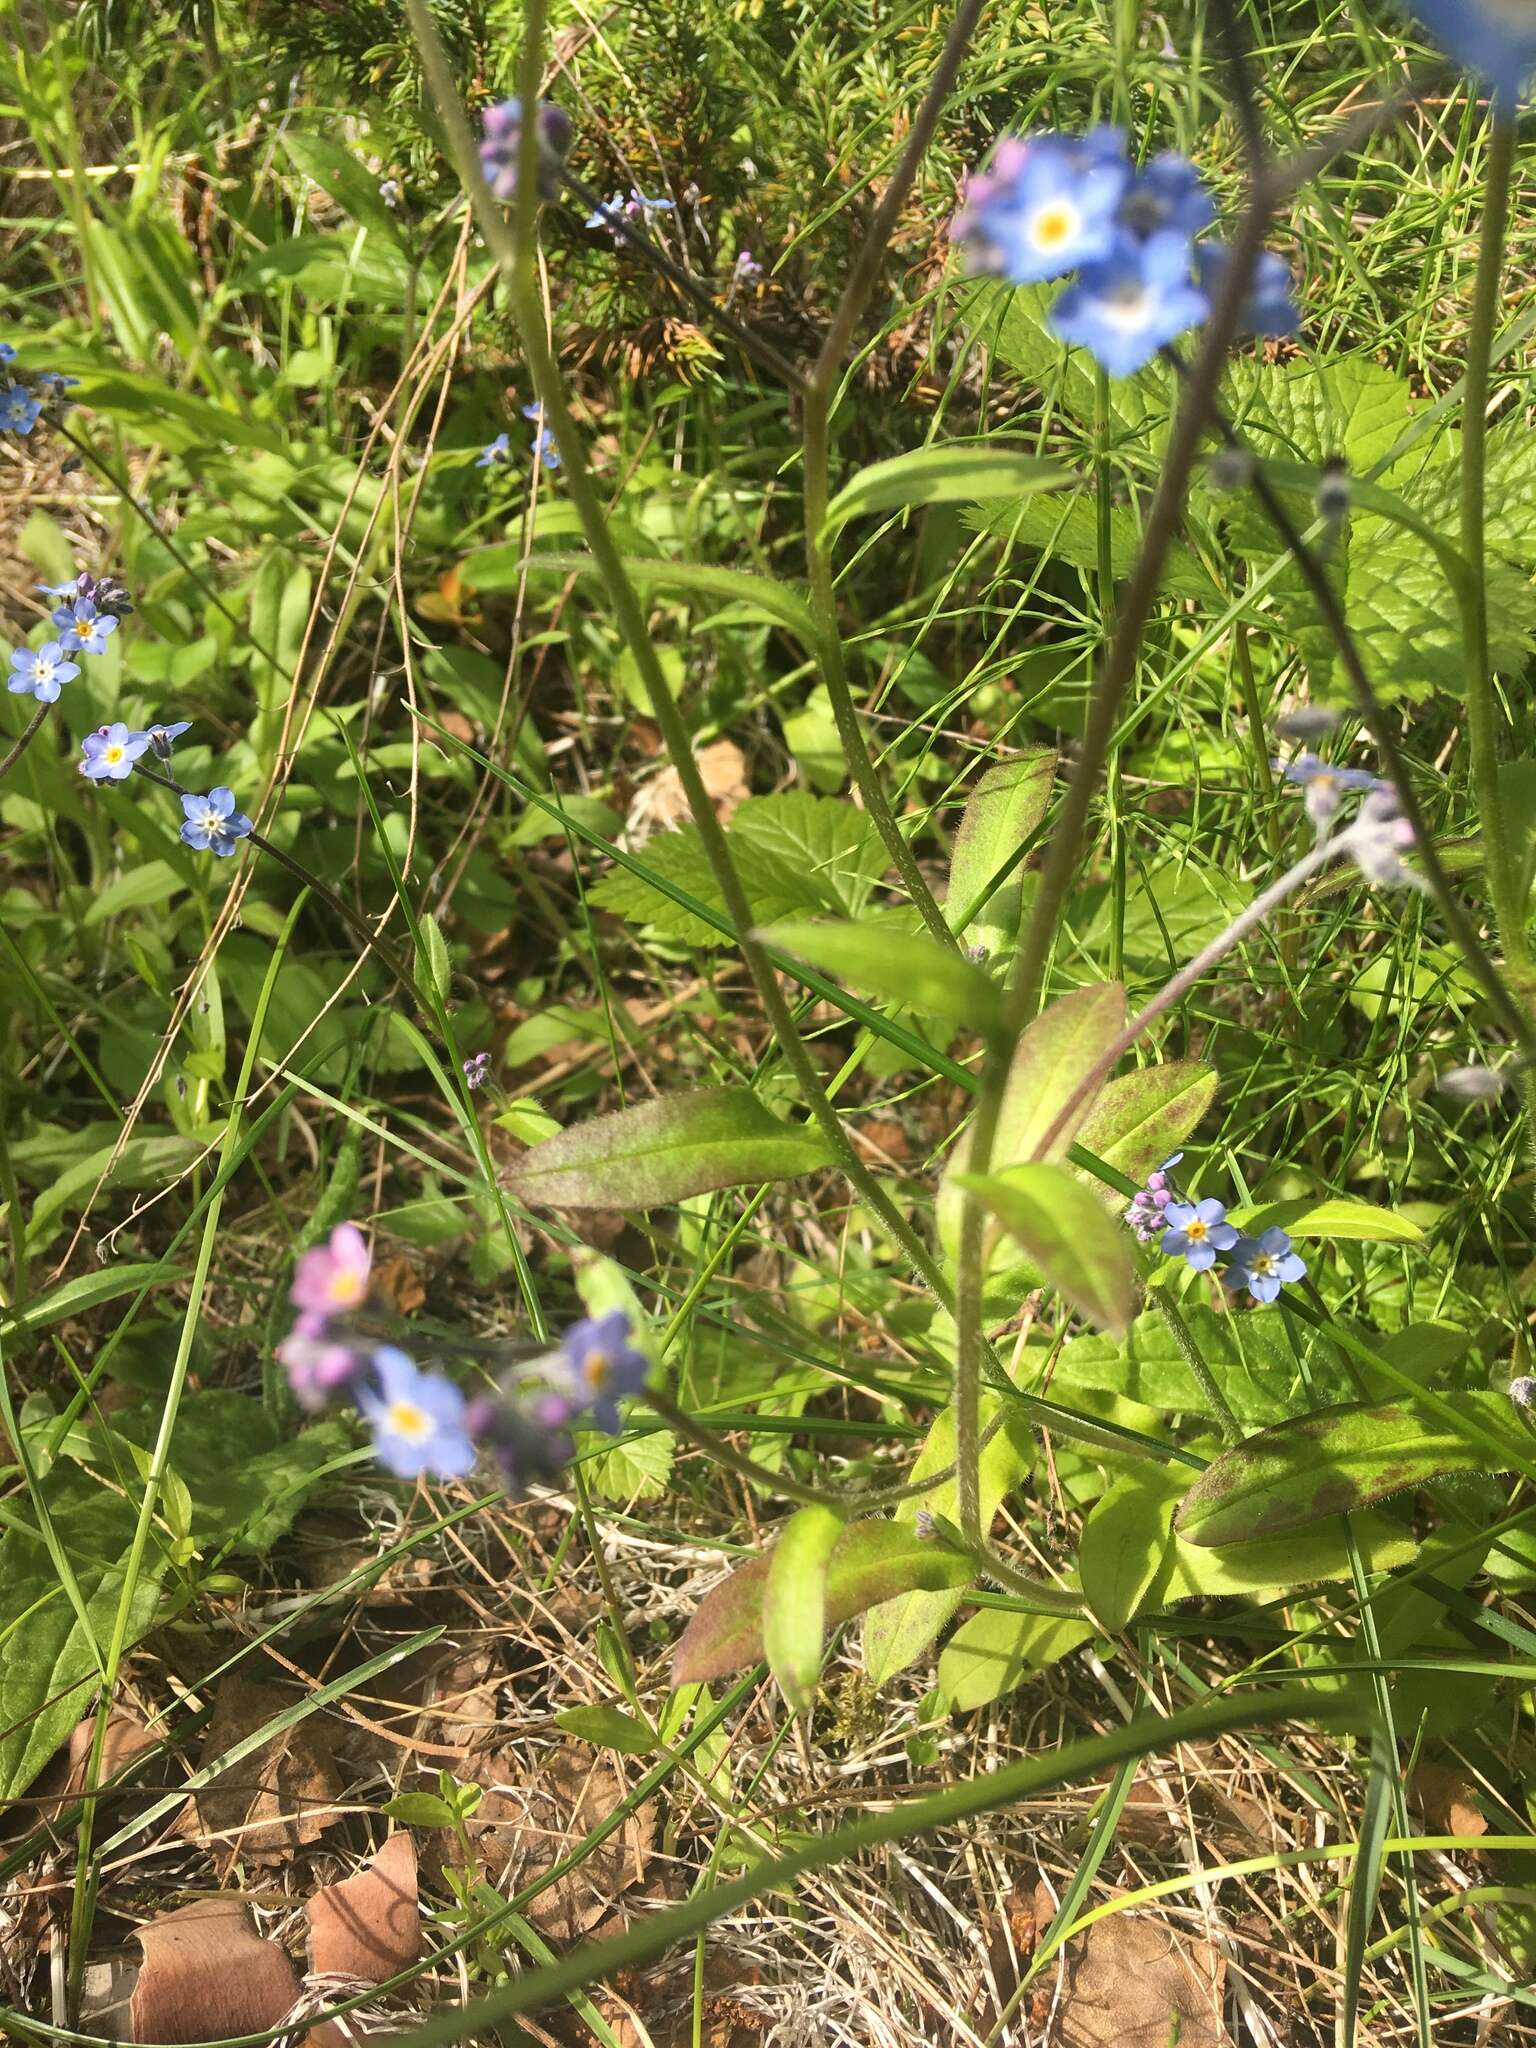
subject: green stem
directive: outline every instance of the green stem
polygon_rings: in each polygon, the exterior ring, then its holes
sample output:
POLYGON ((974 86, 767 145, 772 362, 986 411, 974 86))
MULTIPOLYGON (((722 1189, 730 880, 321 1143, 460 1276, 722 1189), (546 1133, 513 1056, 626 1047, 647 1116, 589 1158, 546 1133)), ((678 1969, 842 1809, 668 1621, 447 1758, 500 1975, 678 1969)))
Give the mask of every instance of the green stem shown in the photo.
POLYGON ((1464 619, 1465 684, 1473 782, 1495 915, 1507 960, 1519 979, 1528 982, 1533 970, 1499 779, 1498 712, 1490 661, 1486 577, 1486 454, 1493 344, 1500 303, 1516 141, 1513 112, 1496 106, 1490 134, 1485 210, 1473 307, 1467 338, 1461 445, 1460 504, 1460 548, 1471 574, 1472 588, 1464 619))
POLYGON ((1243 1441, 1243 1430, 1223 1392, 1206 1364, 1170 1291, 1164 1287, 1151 1287, 1149 1293, 1166 1320, 1175 1344, 1215 1415, 1225 1441, 1231 1446, 1243 1441))
MULTIPOLYGON (((423 0, 406 0, 428 81, 443 119, 454 158, 488 245, 502 268, 513 313, 537 394, 562 456, 565 487, 612 605, 617 625, 641 678, 741 950, 774 1034, 815 1123, 827 1139, 842 1172, 907 1256, 919 1276, 943 1300, 949 1294, 941 1270, 917 1232, 859 1158, 822 1084, 765 952, 752 935, 756 920, 698 766, 688 731, 662 670, 639 599, 613 539, 547 336, 535 269, 537 128, 532 118, 524 123, 520 172, 511 229, 485 183, 464 111, 433 22, 423 0)), ((527 0, 520 91, 525 108, 538 104, 546 12, 545 0, 527 0)))

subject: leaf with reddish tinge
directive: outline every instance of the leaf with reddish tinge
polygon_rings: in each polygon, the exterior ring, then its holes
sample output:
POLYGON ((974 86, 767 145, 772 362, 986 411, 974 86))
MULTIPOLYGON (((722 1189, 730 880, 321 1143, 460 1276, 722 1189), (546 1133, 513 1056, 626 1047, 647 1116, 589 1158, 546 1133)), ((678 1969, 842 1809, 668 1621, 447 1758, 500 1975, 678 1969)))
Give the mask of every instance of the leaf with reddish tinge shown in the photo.
POLYGON ((1028 1162, 994 1174, 955 1174, 956 1184, 973 1192, 1028 1255, 1045 1282, 1091 1323, 1123 1338, 1136 1307, 1136 1278, 1125 1231, 1065 1167, 1043 1162, 1028 1162))
POLYGON ((136 2041, 162 2043, 215 2041, 274 2028, 296 2002, 300 1987, 294 1967, 279 1944, 257 1937, 246 1906, 239 1898, 227 1894, 203 1899, 147 1922, 136 1931, 144 1959, 131 2004, 131 2030, 136 2041))
MULTIPOLYGON (((912 1590, 940 1591, 968 1584, 975 1574, 972 1560, 897 1523, 870 1519, 849 1524, 830 1554, 825 1585, 825 1623, 829 1629, 876 1604, 912 1590)), ((762 1620, 771 1556, 752 1559, 704 1597, 673 1653, 673 1684, 678 1685, 721 1678, 757 1661, 764 1656, 762 1620)))
MULTIPOLYGON (((1218 1077, 1214 1069, 1198 1061, 1179 1061, 1140 1069, 1109 1081, 1077 1132, 1077 1143, 1087 1152, 1139 1184, 1192 1134, 1215 1095, 1218 1077)), ((1084 1176, 1098 1198, 1115 1209, 1123 1208, 1125 1197, 1090 1176, 1084 1176)))
POLYGON ((1443 1395, 1438 1398, 1465 1417, 1469 1430, 1465 1436, 1406 1402, 1374 1407, 1353 1405, 1322 1410, 1267 1428, 1217 1458, 1186 1495, 1175 1516, 1175 1527, 1186 1543, 1215 1548, 1280 1535, 1315 1521, 1348 1512, 1449 1472, 1486 1470, 1502 1461, 1486 1444, 1490 1436, 1510 1446, 1509 1463, 1518 1468, 1529 1461, 1529 1442, 1517 1443, 1508 1431, 1508 1400, 1490 1392, 1443 1395))
POLYGON ((537 1206, 573 1209, 645 1209, 668 1205, 698 1193, 783 1180, 828 1167, 835 1162, 827 1139, 812 1125, 781 1122, 754 1094, 737 1087, 670 1096, 588 1120, 530 1149, 505 1176, 517 1196, 537 1206))

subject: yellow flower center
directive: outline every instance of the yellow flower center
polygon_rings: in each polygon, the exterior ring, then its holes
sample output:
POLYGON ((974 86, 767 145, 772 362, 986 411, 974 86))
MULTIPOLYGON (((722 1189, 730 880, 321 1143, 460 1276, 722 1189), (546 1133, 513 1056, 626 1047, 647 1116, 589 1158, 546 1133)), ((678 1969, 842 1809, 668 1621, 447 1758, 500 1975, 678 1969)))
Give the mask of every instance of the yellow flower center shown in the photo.
POLYGON ((1070 238, 1076 225, 1077 214, 1067 203, 1058 201, 1047 205, 1036 214, 1033 225, 1033 237, 1037 246, 1044 250, 1055 250, 1070 238))
POLYGON ((327 1284, 327 1298, 339 1308, 360 1306, 364 1297, 364 1288, 358 1276, 350 1270, 344 1268, 333 1272, 327 1284))
POLYGON ((1250 1270, 1257 1276, 1268 1276, 1274 1273, 1276 1263, 1275 1256, 1263 1252, 1253 1259, 1250 1270))
POLYGON ((600 1391, 607 1383, 611 1375, 611 1361, 606 1353, 600 1350, 590 1351, 582 1364, 582 1374, 588 1386, 595 1391, 600 1391))
POLYGON ((1203 1241, 1207 1235, 1208 1226, 1197 1217, 1193 1219, 1185 1226, 1186 1236, 1192 1241, 1203 1241))
POLYGON ((107 763, 115 765, 125 758, 125 747, 118 743, 110 743, 104 750, 104 758, 107 763))
POLYGON ((432 1432, 432 1420, 418 1405, 406 1400, 397 1400, 390 1403, 387 1412, 388 1427, 394 1433, 413 1443, 424 1441, 432 1432))

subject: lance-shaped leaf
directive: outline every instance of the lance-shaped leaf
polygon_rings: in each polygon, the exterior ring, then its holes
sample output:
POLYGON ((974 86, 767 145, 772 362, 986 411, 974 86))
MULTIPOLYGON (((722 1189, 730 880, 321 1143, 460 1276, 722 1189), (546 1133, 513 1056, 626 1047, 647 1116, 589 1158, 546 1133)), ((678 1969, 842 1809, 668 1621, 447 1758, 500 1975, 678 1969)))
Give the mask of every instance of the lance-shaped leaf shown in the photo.
MULTIPOLYGON (((964 1594, 961 1587, 943 1591, 911 1591, 871 1609, 863 1624, 862 1654, 866 1677, 877 1687, 916 1662, 930 1647, 955 1613, 964 1594)), ((985 1437, 978 1460, 978 1490, 981 1526, 988 1529, 1004 1496, 1016 1486, 1033 1463, 1035 1441, 1027 1421, 1017 1413, 987 1436, 1000 1404, 994 1395, 982 1398, 981 1421, 985 1437)), ((909 1476, 913 1483, 953 1467, 955 1460, 955 1420, 952 1406, 937 1414, 909 1476)), ((914 1525, 920 1510, 953 1521, 958 1518, 958 1483, 951 1469, 950 1477, 899 1503, 893 1513, 898 1524, 914 1525)))
MULTIPOLYGON (((845 1527, 826 1563, 824 1626, 831 1629, 871 1606, 910 1590, 938 1591, 967 1584, 975 1574, 971 1558, 893 1522, 868 1518, 845 1527)), ((772 1554, 751 1560, 705 1597, 678 1642, 673 1663, 673 1685, 717 1680, 764 1657, 763 1610, 772 1554)))
MULTIPOLYGON (((1218 1078, 1214 1069, 1198 1061, 1181 1061, 1143 1068, 1110 1080, 1078 1130, 1078 1145, 1139 1184, 1192 1134, 1214 1097, 1218 1078)), ((1125 1197, 1090 1177, 1088 1182, 1108 1207, 1123 1209, 1125 1197)))
POLYGON ((811 965, 827 969, 859 989, 926 1014, 949 1018, 985 1033, 994 1030, 1002 1017, 1002 998, 995 984, 971 961, 925 934, 895 932, 881 924, 783 919, 763 929, 758 935, 766 942, 811 965))
POLYGON ((594 1118, 530 1149, 507 1174, 507 1183, 522 1200, 542 1206, 576 1209, 643 1209, 667 1205, 701 1192, 789 1179, 835 1163, 827 1140, 815 1126, 783 1123, 756 1096, 743 1089, 717 1089, 667 1097, 594 1118))
POLYGON ((1319 1201, 1302 1200, 1233 1209, 1228 1218, 1247 1234, 1256 1236, 1276 1224, 1294 1238, 1314 1240, 1345 1239, 1364 1242, 1423 1244, 1425 1234, 1415 1222, 1394 1211, 1351 1199, 1331 1198, 1319 1201))
POLYGON ((1050 460, 974 443, 935 445, 878 462, 860 471, 829 503, 825 517, 829 531, 856 517, 936 503, 975 503, 1002 498, 1012 501, 1071 481, 1069 472, 1050 460))
POLYGON ((1518 1442, 1508 1430, 1508 1399, 1490 1392, 1443 1395, 1438 1398, 1467 1419, 1466 1435, 1405 1402, 1373 1407, 1354 1405, 1319 1411, 1266 1429, 1216 1459, 1185 1497, 1174 1520, 1185 1542, 1213 1548, 1281 1535, 1327 1517, 1339 1515, 1454 1471, 1485 1471, 1500 1460, 1487 1439, 1509 1445, 1509 1464, 1519 1467, 1529 1459, 1529 1443, 1518 1442))
POLYGON ((980 778, 967 803, 957 831, 951 859, 945 914, 951 929, 971 943, 985 945, 991 952, 1012 944, 1018 933, 1022 899, 1018 869, 1026 843, 1045 815, 1058 760, 1051 751, 1034 751, 988 769, 980 778))
POLYGON ((763 1600, 763 1645, 768 1664, 792 1714, 808 1712, 813 1703, 826 1625, 827 1579, 832 1552, 846 1525, 841 1517, 824 1505, 810 1504, 799 1510, 786 1526, 770 1554, 763 1600))
POLYGON ((972 1190, 1017 1241, 1045 1281, 1093 1324, 1123 1338, 1136 1308, 1135 1272, 1125 1232, 1093 1195, 1066 1167, 1034 1161, 991 1175, 957 1174, 957 1185, 972 1190))

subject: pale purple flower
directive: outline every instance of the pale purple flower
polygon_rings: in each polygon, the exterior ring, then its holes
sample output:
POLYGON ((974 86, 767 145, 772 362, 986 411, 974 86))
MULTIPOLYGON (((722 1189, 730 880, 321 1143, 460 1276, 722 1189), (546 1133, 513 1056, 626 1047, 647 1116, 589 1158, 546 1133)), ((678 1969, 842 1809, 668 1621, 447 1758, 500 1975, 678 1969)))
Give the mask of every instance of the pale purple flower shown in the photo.
POLYGON ((369 1366, 369 1353, 346 1344, 330 1334, 324 1315, 304 1311, 297 1317, 291 1334, 276 1347, 276 1357, 284 1368, 290 1389, 301 1407, 310 1412, 319 1412, 338 1395, 355 1387, 369 1366))
POLYGON ((597 1428, 614 1435, 621 1428, 617 1398, 640 1391, 649 1375, 649 1362, 630 1342, 630 1319, 623 1310, 614 1310, 601 1317, 580 1320, 564 1335, 560 1356, 573 1399, 597 1428))
POLYGON ((465 1428, 497 1466, 504 1485, 513 1495, 521 1495, 530 1484, 556 1480, 574 1452, 567 1428, 576 1410, 568 1398, 545 1387, 521 1385, 513 1378, 504 1383, 495 1394, 480 1396, 470 1402, 465 1415, 465 1428))
POLYGON ((362 1308, 368 1299, 372 1257, 362 1232, 352 1222, 335 1226, 326 1245, 311 1248, 299 1256, 290 1289, 290 1301, 296 1309, 320 1316, 344 1315, 362 1308))
MULTIPOLYGON (((483 139, 479 150, 482 172, 494 196, 508 202, 515 196, 521 147, 522 107, 516 97, 487 108, 483 117, 483 139)), ((561 187, 563 162, 572 140, 571 122, 562 109, 548 102, 540 102, 537 114, 538 136, 538 192, 543 199, 557 199, 561 187)))
POLYGON ((415 1478, 428 1473, 447 1478, 463 1476, 473 1469, 476 1452, 466 1425, 466 1399, 458 1387, 441 1375, 421 1372, 409 1355, 391 1346, 380 1346, 371 1357, 372 1376, 377 1385, 358 1384, 357 1403, 373 1429, 375 1451, 381 1463, 399 1478, 415 1478))

